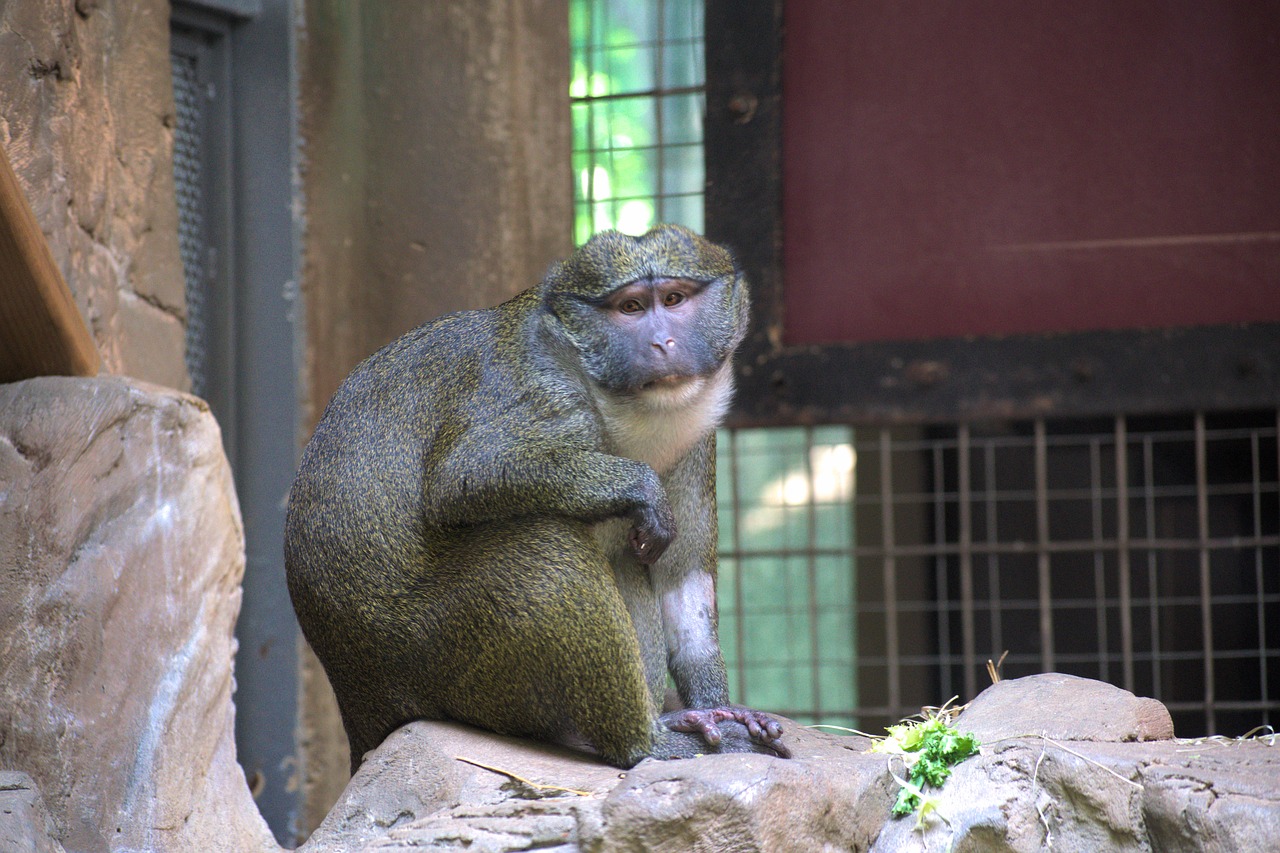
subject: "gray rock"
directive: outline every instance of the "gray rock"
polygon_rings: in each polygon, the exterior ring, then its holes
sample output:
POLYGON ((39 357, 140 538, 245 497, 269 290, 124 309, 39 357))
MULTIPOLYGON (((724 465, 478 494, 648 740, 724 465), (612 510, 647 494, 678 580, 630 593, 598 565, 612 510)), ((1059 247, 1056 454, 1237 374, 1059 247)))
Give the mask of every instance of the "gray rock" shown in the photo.
POLYGON ((877 853, 944 850, 1054 851, 1058 853, 1094 853, 1098 851, 1225 851, 1261 850, 1280 837, 1280 748, 1258 741, 1122 743, 1068 742, 1042 738, 1013 738, 982 748, 982 754, 960 764, 937 796, 937 810, 918 827, 914 817, 889 821, 871 849, 877 853))
POLYGON ((941 791, 935 791, 937 810, 924 820, 889 820, 872 851, 977 850, 1032 851, 1181 851, 1258 849, 1259 839, 1280 839, 1280 749, 1263 740, 1172 741, 1172 723, 1164 705, 1101 682, 1053 673, 1000 682, 986 689, 960 715, 957 728, 975 733, 982 744, 981 754, 958 765, 941 791))
POLYGON ((234 753, 232 690, 233 627, 239 608, 245 554, 239 512, 217 425, 202 400, 117 377, 78 379, 48 377, 0 386, 0 767, 27 772, 42 791, 57 838, 70 850, 278 850, 254 805, 234 753))
POLYGON ((6 853, 64 853, 64 848, 53 839, 53 827, 44 806, 41 796, 28 774, 10 771, 0 771, 0 849, 6 853))
POLYGON ((402 728, 370 754, 329 817, 302 849, 307 852, 422 848, 503 851, 535 849, 673 851, 866 849, 879 831, 895 796, 882 756, 868 754, 869 740, 813 732, 788 721, 786 739, 797 757, 785 760, 759 755, 711 755, 684 761, 646 761, 624 772, 579 753, 452 724, 415 721, 402 728))
POLYGON ((1280 848, 1280 741, 1274 738, 1246 741, 1208 739, 1178 743, 1176 747, 1144 754, 1141 772, 1143 813, 1154 850, 1242 851, 1280 848))
POLYGON ((1166 708, 1158 700, 1138 697, 1128 691, 1104 682, 1058 673, 1047 673, 1001 681, 987 688, 971 701, 961 716, 960 727, 977 735, 980 741, 989 743, 1005 736, 1043 735, 1056 740, 1116 742, 1167 740, 1174 736, 1172 720, 1166 708))

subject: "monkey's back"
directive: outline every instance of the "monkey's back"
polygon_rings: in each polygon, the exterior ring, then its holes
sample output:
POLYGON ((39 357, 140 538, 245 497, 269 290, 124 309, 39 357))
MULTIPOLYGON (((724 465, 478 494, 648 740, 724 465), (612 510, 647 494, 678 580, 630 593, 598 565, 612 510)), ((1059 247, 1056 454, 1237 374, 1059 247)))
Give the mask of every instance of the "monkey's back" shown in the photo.
POLYGON ((384 347, 357 366, 335 392, 303 453, 291 496, 285 541, 293 544, 300 537, 330 539, 326 527, 330 525, 364 539, 374 532, 408 535, 413 532, 416 505, 420 502, 424 459, 435 439, 435 433, 450 413, 435 402, 449 399, 473 380, 461 366, 475 358, 488 358, 476 342, 493 323, 492 311, 474 311, 449 315, 420 326, 384 347))
MULTIPOLYGON (((466 427, 457 420, 475 416, 462 412, 481 391, 484 373, 496 370, 503 354, 490 345, 501 308, 450 314, 408 332, 359 364, 334 394, 302 456, 288 504, 285 531, 286 576, 293 603, 306 638, 318 654, 341 701, 349 736, 353 735, 352 705, 369 703, 369 715, 376 715, 373 702, 396 702, 387 672, 414 677, 402 667, 423 664, 394 660, 401 653, 422 656, 424 608, 442 604, 444 593, 432 571, 435 557, 434 536, 424 519, 424 474, 429 454, 449 433, 466 427)), ((413 716, 430 716, 431 708, 414 707, 413 716)))

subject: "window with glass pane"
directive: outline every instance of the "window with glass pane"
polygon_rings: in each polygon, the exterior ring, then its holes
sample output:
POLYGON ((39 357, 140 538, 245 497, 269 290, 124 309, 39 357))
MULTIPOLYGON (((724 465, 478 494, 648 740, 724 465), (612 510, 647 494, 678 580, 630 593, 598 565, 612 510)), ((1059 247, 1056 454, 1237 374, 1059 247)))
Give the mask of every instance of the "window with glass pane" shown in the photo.
POLYGON ((571 92, 574 134, 575 241, 581 243, 598 231, 614 229, 638 235, 659 222, 676 222, 699 231, 703 230, 703 185, 702 120, 704 107, 703 8, 702 0, 652 0, 645 2, 614 0, 570 0, 570 20, 572 63, 571 92))

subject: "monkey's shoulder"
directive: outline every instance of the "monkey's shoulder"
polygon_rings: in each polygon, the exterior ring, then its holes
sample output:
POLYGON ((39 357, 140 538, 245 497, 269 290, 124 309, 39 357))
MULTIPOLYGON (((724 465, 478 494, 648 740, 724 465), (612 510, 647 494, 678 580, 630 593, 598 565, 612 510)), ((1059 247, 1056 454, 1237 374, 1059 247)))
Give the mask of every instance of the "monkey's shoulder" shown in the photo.
POLYGON ((464 311, 445 315, 414 328, 369 357, 352 372, 333 399, 345 410, 378 409, 358 416, 367 424, 433 424, 455 431, 499 423, 559 423, 561 429, 580 424, 582 414, 591 407, 582 380, 536 342, 537 328, 526 312, 528 297, 525 293, 495 308, 464 311))

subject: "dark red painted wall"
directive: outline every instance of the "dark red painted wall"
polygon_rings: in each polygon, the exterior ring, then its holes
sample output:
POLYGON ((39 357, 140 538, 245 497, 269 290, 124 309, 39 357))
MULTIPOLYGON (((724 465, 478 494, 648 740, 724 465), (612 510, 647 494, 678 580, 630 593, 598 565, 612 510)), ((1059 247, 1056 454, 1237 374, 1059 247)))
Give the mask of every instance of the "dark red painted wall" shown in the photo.
POLYGON ((794 344, 1196 325, 1242 321, 1280 321, 1280 2, 1125 2, 1082 0, 1070 3, 918 0, 786 0, 783 69, 783 237, 787 343, 794 344))

